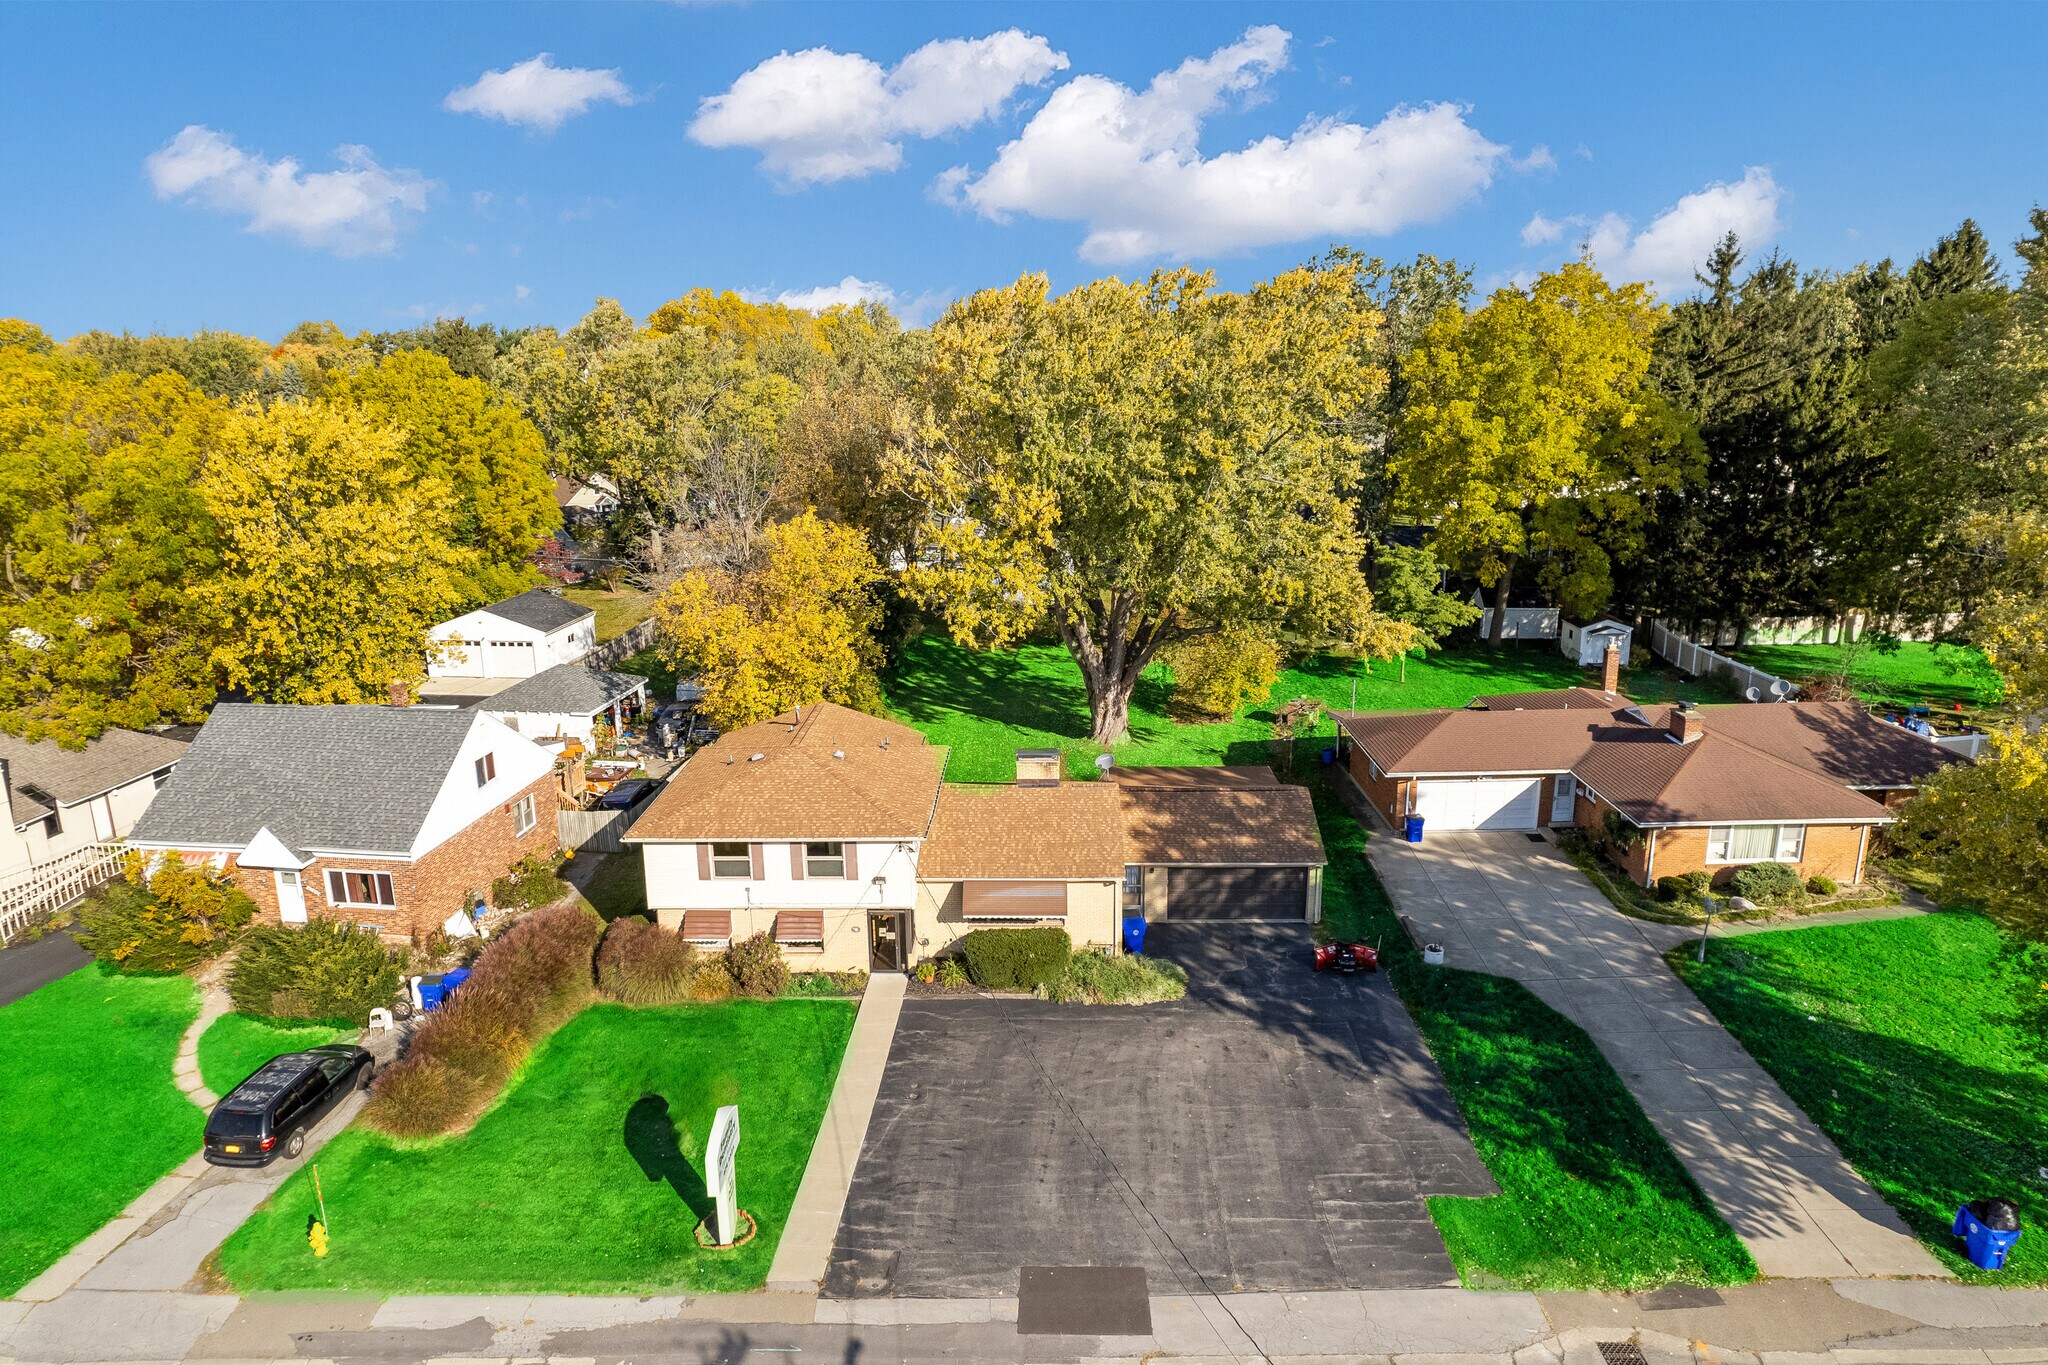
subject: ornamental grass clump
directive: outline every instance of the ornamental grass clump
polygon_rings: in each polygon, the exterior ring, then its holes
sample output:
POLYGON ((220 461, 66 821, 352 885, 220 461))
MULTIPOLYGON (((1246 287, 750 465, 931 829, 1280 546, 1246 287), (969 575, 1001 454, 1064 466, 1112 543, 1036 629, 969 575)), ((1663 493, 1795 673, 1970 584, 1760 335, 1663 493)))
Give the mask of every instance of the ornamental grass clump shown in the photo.
POLYGON ((1174 964, 1136 954, 1114 956, 1096 951, 1075 951, 1060 976, 1040 987, 1036 992, 1041 998, 1064 1003, 1074 1002, 1101 1005, 1133 1005, 1179 999, 1186 994, 1187 973, 1174 964))
POLYGON ((476 961, 470 978, 417 1028, 405 1058, 380 1073, 364 1112, 365 1123, 393 1135, 422 1136, 452 1132, 468 1126, 492 1102, 533 1047, 595 997, 592 960, 604 930, 603 920, 582 906, 564 906, 527 915, 487 948, 476 961))
POLYGON ((597 956, 597 986, 606 996, 623 1004, 650 1006, 679 1004, 691 1000, 693 981, 706 965, 696 948, 677 934, 641 917, 627 915, 611 922, 597 956))

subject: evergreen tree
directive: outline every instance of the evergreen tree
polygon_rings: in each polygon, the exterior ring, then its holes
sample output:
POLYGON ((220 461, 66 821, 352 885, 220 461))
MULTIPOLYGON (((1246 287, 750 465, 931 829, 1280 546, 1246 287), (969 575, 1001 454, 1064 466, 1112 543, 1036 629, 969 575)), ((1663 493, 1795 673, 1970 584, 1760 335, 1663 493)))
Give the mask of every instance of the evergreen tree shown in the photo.
POLYGON ((1973 220, 1966 218, 1954 233, 1941 238, 1934 249, 1914 264, 1907 277, 1918 301, 2001 287, 1999 264, 1982 232, 1973 220))

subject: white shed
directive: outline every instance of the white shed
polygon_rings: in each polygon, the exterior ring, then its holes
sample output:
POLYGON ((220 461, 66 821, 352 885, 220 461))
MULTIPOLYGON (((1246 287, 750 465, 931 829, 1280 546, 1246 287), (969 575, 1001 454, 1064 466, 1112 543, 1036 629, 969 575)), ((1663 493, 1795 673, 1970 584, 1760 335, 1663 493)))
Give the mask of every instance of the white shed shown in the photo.
POLYGON ((594 612, 542 589, 534 589, 433 626, 429 637, 442 646, 438 657, 430 659, 427 672, 432 678, 528 678, 586 656, 595 645, 594 612))
POLYGON ((1621 666, 1629 665, 1633 628, 1610 619, 1604 619, 1583 626, 1567 621, 1561 623, 1558 637, 1560 649, 1564 656, 1583 666, 1600 666, 1604 661, 1605 651, 1611 642, 1618 648, 1621 666))

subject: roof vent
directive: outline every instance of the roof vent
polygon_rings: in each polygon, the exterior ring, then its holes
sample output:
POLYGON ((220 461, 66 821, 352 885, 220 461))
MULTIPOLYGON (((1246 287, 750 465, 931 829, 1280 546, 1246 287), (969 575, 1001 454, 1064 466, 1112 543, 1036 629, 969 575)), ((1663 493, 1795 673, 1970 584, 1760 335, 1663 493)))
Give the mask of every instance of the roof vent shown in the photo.
POLYGON ((832 751, 832 756, 836 759, 843 760, 846 756, 843 749, 836 749, 832 751))
POLYGON ((1650 722, 1648 717, 1640 707, 1632 705, 1624 709, 1622 713, 1625 717, 1636 723, 1648 726, 1650 722))
POLYGON ((751 755, 748 761, 753 762, 761 761, 765 758, 765 754, 757 752, 751 755))

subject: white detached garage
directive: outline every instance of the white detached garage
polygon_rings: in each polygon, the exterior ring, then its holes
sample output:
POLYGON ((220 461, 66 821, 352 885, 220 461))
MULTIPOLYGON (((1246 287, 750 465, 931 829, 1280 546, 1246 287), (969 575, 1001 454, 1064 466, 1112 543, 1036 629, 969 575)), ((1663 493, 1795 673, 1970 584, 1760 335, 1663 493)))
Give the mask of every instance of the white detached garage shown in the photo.
POLYGON ((594 612, 539 588, 437 624, 428 635, 436 647, 427 667, 430 678, 530 679, 552 668, 581 659, 594 648, 594 612))

